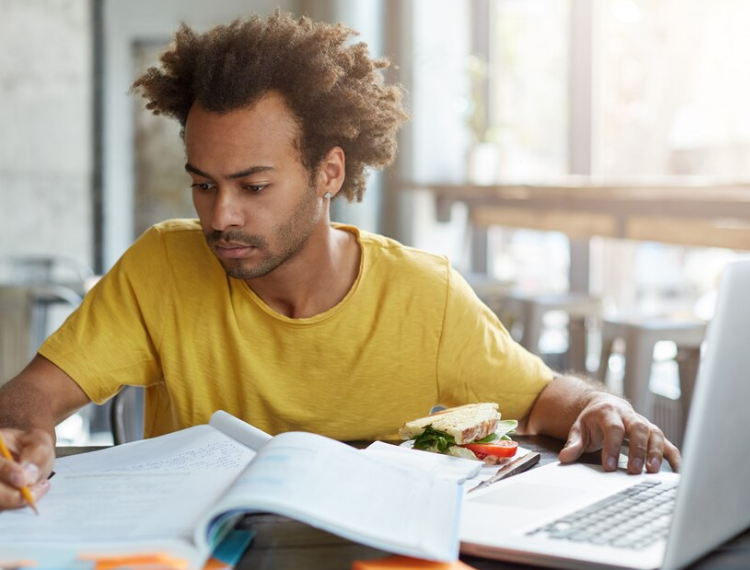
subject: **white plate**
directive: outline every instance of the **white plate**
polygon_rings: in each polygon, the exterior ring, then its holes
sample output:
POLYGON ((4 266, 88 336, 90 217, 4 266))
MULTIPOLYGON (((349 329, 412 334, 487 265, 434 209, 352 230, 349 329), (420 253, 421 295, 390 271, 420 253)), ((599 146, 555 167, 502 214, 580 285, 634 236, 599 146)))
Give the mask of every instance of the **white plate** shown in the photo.
MULTIPOLYGON (((512 460, 527 454, 530 450, 527 449, 519 445, 516 452, 513 456, 506 458, 501 459, 497 464, 487 464, 483 465, 483 469, 496 469, 503 466, 506 463, 512 460)), ((413 449, 414 443, 414 439, 410 440, 406 440, 399 444, 399 446, 404 448, 413 449)), ((453 457, 452 455, 447 457, 453 457)))

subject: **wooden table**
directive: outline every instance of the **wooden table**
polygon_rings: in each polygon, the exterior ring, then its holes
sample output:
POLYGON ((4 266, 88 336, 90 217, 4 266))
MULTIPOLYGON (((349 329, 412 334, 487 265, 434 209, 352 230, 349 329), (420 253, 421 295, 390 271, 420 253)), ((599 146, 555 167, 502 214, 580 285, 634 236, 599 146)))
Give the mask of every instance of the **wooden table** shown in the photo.
MULTIPOLYGON (((404 184, 404 190, 429 191, 435 198, 437 221, 449 221, 453 203, 459 202, 467 205, 472 236, 471 271, 485 272, 492 268, 487 266, 487 228, 494 226, 566 233, 571 242, 569 280, 571 291, 588 293, 591 277, 589 240, 594 237, 649 241, 685 246, 716 247, 750 251, 750 183, 674 177, 648 180, 615 181, 569 176, 552 183, 479 185, 463 184, 404 184)), ((581 333, 570 332, 571 352, 578 353, 585 350, 581 333)))
POLYGON ((438 221, 449 220, 451 205, 456 202, 465 203, 469 208, 471 224, 478 227, 501 226, 563 232, 575 240, 595 236, 660 242, 665 243, 750 250, 750 183, 723 183, 675 178, 650 182, 610 183, 583 178, 569 177, 556 184, 502 184, 489 186, 465 185, 406 185, 410 189, 428 190, 435 196, 438 221))
MULTIPOLYGON (((240 524, 257 532, 253 542, 236 568, 240 570, 350 570, 352 561, 362 559, 372 559, 388 556, 389 553, 361 545, 281 516, 268 514, 247 515, 240 524)), ((690 567, 696 570, 733 570, 750 568, 750 528, 743 533, 690 567)), ((515 436, 524 447, 543 454, 539 465, 555 461, 562 442, 551 438, 535 436, 515 436)), ((513 563, 483 559, 471 556, 461 556, 461 560, 478 570, 499 570, 524 569, 533 567, 513 563)), ((58 448, 58 456, 93 450, 99 448, 58 448)), ((588 454, 581 459, 588 463, 599 463, 599 454, 588 454)))

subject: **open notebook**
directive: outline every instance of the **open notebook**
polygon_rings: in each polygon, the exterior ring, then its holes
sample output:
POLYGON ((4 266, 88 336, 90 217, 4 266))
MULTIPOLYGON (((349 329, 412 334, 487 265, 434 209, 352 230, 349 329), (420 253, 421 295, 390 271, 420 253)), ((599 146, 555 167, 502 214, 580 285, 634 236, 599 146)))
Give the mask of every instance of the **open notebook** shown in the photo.
POLYGON ((157 438, 135 442, 58 461, 51 491, 39 504, 38 518, 28 508, 0 513, 0 568, 22 560, 44 567, 77 567, 79 561, 146 554, 182 560, 188 569, 198 569, 239 518, 246 512, 271 512, 288 516, 357 542, 396 553, 442 561, 456 560, 458 553, 457 527, 462 488, 453 480, 414 469, 318 435, 299 432, 284 433, 273 437, 224 412, 215 412, 209 425, 196 426, 157 438))
POLYGON ((623 471, 605 473, 601 468, 580 464, 569 465, 549 464, 468 496, 463 508, 460 534, 462 552, 487 557, 560 568, 682 568, 750 526, 750 493, 746 492, 750 474, 750 416, 747 412, 750 390, 750 260, 727 265, 721 280, 716 313, 709 327, 685 439, 681 474, 668 473, 629 475, 623 471))

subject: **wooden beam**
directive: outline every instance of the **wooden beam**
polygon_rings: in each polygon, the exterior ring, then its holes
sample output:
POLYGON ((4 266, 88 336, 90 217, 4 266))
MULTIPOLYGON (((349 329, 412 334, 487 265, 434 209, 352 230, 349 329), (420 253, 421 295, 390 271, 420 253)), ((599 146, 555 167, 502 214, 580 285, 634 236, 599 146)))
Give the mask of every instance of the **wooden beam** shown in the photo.
POLYGON ((580 213, 561 210, 539 210, 492 207, 472 208, 471 219, 474 224, 481 226, 488 226, 493 225, 549 231, 563 232, 572 238, 588 238, 594 236, 617 237, 618 233, 618 225, 617 220, 613 215, 594 213, 580 213))
POLYGON ((704 220, 688 220, 675 218, 653 217, 637 217, 627 220, 625 230, 625 237, 629 239, 708 247, 717 247, 733 249, 750 250, 750 224, 725 224, 720 221, 704 220))

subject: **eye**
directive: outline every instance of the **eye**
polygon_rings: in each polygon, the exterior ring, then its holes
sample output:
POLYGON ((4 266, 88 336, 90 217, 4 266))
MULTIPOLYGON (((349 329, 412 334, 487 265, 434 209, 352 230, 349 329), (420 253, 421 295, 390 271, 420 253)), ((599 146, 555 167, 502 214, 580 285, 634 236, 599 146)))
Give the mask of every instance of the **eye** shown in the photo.
POLYGON ((196 182, 192 184, 191 183, 191 188, 202 192, 205 192, 213 189, 213 184, 208 182, 196 182))
POLYGON ((243 189, 249 192, 254 193, 259 193, 268 186, 265 184, 247 184, 243 186, 243 189))

